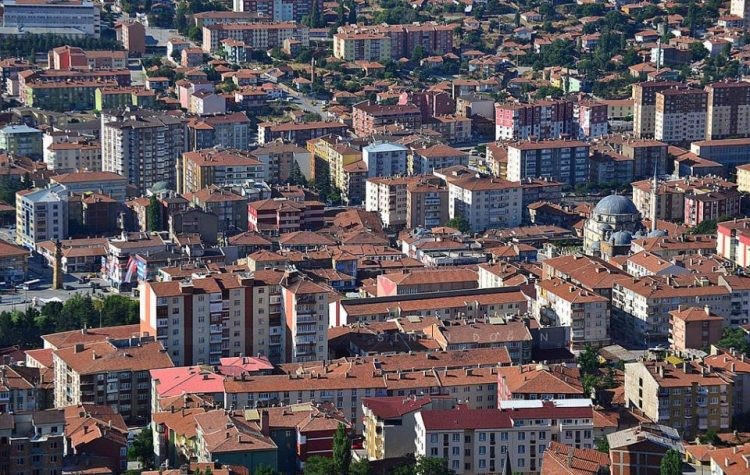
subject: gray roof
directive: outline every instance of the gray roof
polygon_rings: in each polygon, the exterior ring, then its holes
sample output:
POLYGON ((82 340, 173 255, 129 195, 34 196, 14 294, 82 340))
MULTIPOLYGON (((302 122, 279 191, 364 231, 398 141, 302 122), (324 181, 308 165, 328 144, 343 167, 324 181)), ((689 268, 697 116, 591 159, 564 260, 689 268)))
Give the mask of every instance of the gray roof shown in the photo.
POLYGON ((646 440, 650 441, 663 446, 669 449, 673 449, 680 452, 684 452, 680 436, 678 431, 671 427, 663 425, 648 423, 642 423, 638 426, 609 434, 607 438, 610 448, 618 448, 628 446, 646 440))
POLYGON ((593 211, 593 214, 614 215, 618 215, 639 214, 639 212, 632 200, 625 196, 621 195, 609 195, 598 202, 593 211))
POLYGON ((385 142, 380 143, 374 143, 363 148, 363 152, 374 153, 381 152, 404 151, 409 150, 404 146, 400 144, 385 142))
POLYGON ((12 134, 33 133, 37 133, 41 135, 41 131, 37 129, 28 126, 24 124, 20 124, 18 125, 9 125, 5 127, 0 130, 4 135, 12 134))

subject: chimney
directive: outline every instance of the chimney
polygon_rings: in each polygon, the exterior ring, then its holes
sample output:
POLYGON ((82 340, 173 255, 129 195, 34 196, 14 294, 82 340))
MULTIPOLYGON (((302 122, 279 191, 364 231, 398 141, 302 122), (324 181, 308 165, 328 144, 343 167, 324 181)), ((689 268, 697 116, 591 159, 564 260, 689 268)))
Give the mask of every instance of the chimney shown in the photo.
POLYGON ((266 436, 269 436, 270 432, 270 418, 269 414, 267 410, 261 412, 261 433, 266 436))
POLYGON ((573 456, 574 447, 568 447, 567 458, 567 466, 570 468, 572 468, 573 456))
POLYGON ((83 351, 84 349, 84 344, 80 343, 78 343, 74 345, 74 353, 79 353, 83 351))

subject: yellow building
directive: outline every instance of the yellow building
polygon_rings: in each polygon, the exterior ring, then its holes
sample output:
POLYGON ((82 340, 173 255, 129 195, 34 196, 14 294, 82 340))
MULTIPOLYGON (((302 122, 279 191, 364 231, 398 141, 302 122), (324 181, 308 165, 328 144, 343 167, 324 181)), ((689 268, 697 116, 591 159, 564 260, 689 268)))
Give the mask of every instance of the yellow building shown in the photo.
POLYGON ((388 61, 391 57, 391 39, 386 34, 380 33, 338 33, 334 35, 334 57, 348 61, 388 61))
POLYGON ((746 165, 741 165, 736 168, 737 172, 737 183, 739 192, 750 192, 750 164, 744 164, 746 165))
POLYGON ((347 190, 348 178, 344 168, 362 159, 362 152, 354 148, 346 141, 339 137, 331 135, 321 137, 307 141, 307 148, 313 155, 313 160, 312 173, 316 180, 328 174, 330 183, 340 190, 347 190))

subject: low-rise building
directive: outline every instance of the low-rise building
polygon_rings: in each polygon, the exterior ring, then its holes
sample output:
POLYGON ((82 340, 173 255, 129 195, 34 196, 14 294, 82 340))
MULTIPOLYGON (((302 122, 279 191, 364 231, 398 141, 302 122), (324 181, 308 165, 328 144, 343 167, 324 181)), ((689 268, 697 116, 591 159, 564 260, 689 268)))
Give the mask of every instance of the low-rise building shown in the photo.
POLYGON ((609 446, 609 454, 611 461, 610 471, 612 475, 623 475, 654 474, 659 473, 661 462, 668 450, 673 450, 682 453, 683 447, 679 432, 673 428, 664 425, 654 424, 644 422, 635 427, 608 434, 607 439, 609 446))
POLYGON ((724 318, 711 312, 709 306, 702 308, 691 307, 685 308, 681 307, 670 312, 670 322, 671 332, 670 341, 672 348, 678 351, 684 351, 689 349, 702 350, 710 347, 722 337, 724 318))

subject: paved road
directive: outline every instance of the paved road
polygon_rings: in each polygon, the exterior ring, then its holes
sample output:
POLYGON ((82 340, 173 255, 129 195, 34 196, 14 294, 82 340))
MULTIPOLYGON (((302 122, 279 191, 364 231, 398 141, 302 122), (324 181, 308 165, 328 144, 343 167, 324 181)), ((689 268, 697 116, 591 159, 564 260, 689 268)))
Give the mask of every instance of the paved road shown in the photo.
POLYGON ((325 112, 320 101, 312 98, 284 84, 279 83, 279 87, 287 94, 297 99, 296 103, 300 108, 306 112, 319 114, 324 119, 328 117, 328 113, 325 112))

